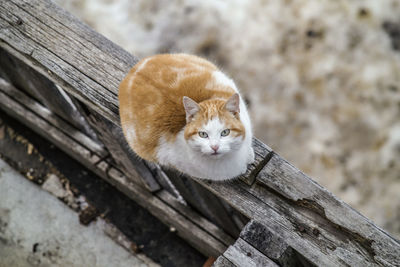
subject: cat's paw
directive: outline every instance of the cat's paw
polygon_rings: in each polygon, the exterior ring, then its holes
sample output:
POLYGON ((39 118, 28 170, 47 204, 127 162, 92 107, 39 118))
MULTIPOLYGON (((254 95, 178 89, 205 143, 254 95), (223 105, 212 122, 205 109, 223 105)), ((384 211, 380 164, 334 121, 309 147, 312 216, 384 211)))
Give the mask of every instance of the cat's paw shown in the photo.
POLYGON ((247 164, 251 164, 254 163, 255 159, 255 155, 254 150, 251 146, 250 149, 249 148, 248 153, 247 164))

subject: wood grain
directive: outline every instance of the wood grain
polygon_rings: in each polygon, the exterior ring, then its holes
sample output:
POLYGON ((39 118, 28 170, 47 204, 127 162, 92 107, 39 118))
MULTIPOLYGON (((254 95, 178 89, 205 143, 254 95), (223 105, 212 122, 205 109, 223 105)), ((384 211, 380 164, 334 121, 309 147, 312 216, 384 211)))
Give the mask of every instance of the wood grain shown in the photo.
POLYGON ((299 253, 291 247, 283 239, 267 226, 257 221, 253 220, 245 226, 240 235, 240 238, 247 242, 251 245, 256 248, 262 253, 281 266, 312 266, 313 264, 308 261, 299 253))
POLYGON ((54 126, 61 130, 65 134, 69 136, 78 142, 83 146, 90 150, 100 157, 106 157, 108 153, 100 143, 92 141, 94 140, 61 119, 55 114, 47 108, 33 99, 4 80, 5 79, 0 78, 0 91, 6 94, 10 97, 17 100, 21 103, 27 108, 31 111, 45 119, 54 126))
POLYGON ((110 153, 117 164, 123 171, 126 176, 127 177, 135 181, 136 183, 144 185, 150 192, 154 192, 160 190, 161 188, 155 179, 149 168, 145 165, 144 161, 132 153, 130 153, 128 146, 122 133, 122 129, 109 121, 95 112, 86 107, 89 112, 86 116, 89 123, 95 130, 100 139, 107 148, 110 153))
POLYGON ((77 98, 114 122, 118 122, 118 104, 117 95, 119 82, 137 61, 137 59, 122 49, 95 32, 66 12, 59 8, 50 1, 28 0, 11 0, 2 2, 0 6, 0 32, 1 46, 13 54, 17 54, 21 60, 44 75, 77 98))
POLYGON ((275 153, 272 158, 260 172, 254 185, 249 186, 239 180, 226 183, 197 181, 211 191, 225 199, 234 207, 247 216, 267 227, 283 240, 308 261, 319 266, 356 266, 360 262, 370 265, 383 266, 395 266, 400 264, 400 246, 399 242, 347 205, 335 197, 277 155, 275 153), (298 181, 288 181, 292 179, 298 181))
POLYGON ((76 128, 97 141, 96 137, 78 110, 73 104, 70 98, 68 98, 58 86, 50 81, 45 77, 2 49, 0 47, 0 76, 12 84, 17 88, 26 92, 32 96, 54 113, 66 120, 76 128))
POLYGON ((240 230, 233 220, 227 210, 221 202, 222 202, 219 198, 194 181, 190 178, 186 177, 177 171, 169 169, 164 169, 165 173, 170 177, 171 181, 185 200, 188 203, 200 212, 204 216, 216 224, 223 229, 233 237, 239 236, 240 230))
POLYGON ((240 238, 224 252, 223 256, 235 265, 238 266, 243 266, 256 267, 260 266, 267 267, 279 267, 276 263, 260 252, 255 248, 245 241, 240 238))
POLYGON ((212 266, 215 267, 235 267, 238 265, 236 265, 231 262, 225 257, 222 254, 221 256, 217 258, 217 259, 212 266))

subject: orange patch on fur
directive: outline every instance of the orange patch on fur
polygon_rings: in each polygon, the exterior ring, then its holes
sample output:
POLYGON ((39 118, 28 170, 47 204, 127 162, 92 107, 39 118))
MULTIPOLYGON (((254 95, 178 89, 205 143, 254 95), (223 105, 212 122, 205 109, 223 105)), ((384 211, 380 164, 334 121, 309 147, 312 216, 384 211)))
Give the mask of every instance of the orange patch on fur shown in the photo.
POLYGON ((135 65, 121 83, 119 89, 120 115, 122 128, 129 144, 138 155, 146 160, 155 161, 157 149, 161 137, 165 137, 169 142, 174 141, 176 136, 186 126, 186 116, 182 101, 183 96, 188 96, 199 104, 201 108, 193 121, 189 123, 185 129, 185 137, 192 134, 205 122, 216 115, 229 126, 233 134, 244 136, 244 127, 238 117, 223 109, 226 100, 236 92, 231 88, 220 84, 215 84, 211 88, 207 88, 207 84, 213 84, 212 73, 217 70, 216 66, 206 60, 195 56, 183 54, 162 54, 143 59, 135 65), (135 133, 128 133, 129 129, 134 129, 135 133))
POLYGON ((245 131, 244 127, 239 118, 238 114, 235 115, 225 109, 225 104, 227 100, 232 94, 227 93, 226 98, 210 99, 199 103, 200 111, 196 114, 191 122, 187 124, 184 133, 185 139, 189 139, 193 135, 197 134, 201 127, 211 120, 218 117, 220 121, 225 123, 226 127, 231 130, 231 135, 236 136, 234 137, 240 136, 245 137, 245 131))

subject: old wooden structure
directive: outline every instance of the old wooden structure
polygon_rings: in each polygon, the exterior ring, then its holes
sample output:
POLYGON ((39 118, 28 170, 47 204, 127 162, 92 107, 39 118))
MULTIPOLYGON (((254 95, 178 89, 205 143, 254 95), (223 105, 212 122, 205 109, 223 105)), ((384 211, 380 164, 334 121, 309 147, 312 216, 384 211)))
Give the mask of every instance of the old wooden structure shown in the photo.
POLYGON ((400 266, 400 243, 369 220, 327 191, 258 140, 254 141, 257 160, 239 180, 219 183, 188 178, 136 158, 128 148, 123 138, 119 124, 117 91, 119 82, 138 60, 55 5, 49 0, 5 0, 0 2, 0 109, 26 124, 143 206, 168 225, 175 228, 178 234, 204 254, 218 257, 214 266, 400 266))

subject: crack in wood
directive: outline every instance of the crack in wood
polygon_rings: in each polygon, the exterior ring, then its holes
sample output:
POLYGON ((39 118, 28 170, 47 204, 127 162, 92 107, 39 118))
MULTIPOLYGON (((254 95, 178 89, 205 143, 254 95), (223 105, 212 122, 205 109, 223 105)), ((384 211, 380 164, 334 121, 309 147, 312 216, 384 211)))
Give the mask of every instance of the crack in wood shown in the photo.
POLYGON ((263 158, 263 160, 256 165, 255 166, 254 170, 249 174, 247 180, 251 180, 253 181, 247 184, 252 185, 256 182, 256 178, 259 173, 268 163, 273 156, 275 152, 271 151, 263 158))
MULTIPOLYGON (((347 243, 351 242, 358 248, 358 252, 365 256, 371 263, 379 264, 375 259, 376 253, 372 246, 373 240, 364 237, 358 233, 352 231, 330 220, 326 215, 324 207, 319 204, 314 200, 306 198, 294 200, 282 194, 274 189, 263 183, 257 183, 257 185, 264 188, 269 192, 296 209, 301 215, 308 213, 308 218, 313 218, 313 222, 328 232, 332 232, 338 239, 347 243), (313 215, 309 215, 311 211, 313 215)), ((318 228, 298 220, 298 217, 293 214, 287 214, 287 218, 301 237, 311 239, 327 252, 328 250, 335 250, 338 246, 336 242, 325 237, 323 233, 318 228), (324 242, 321 240, 324 236, 324 242)), ((283 206, 281 212, 285 212, 285 208, 283 206)))

